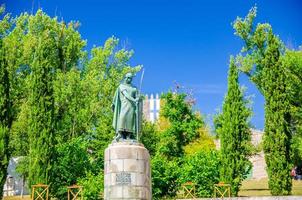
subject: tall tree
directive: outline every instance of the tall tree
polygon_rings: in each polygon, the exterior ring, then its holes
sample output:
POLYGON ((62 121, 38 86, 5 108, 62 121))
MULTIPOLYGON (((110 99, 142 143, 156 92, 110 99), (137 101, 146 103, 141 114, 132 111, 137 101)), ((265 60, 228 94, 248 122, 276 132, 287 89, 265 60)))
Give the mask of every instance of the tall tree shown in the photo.
POLYGON ((24 53, 29 51, 25 51, 24 44, 25 33, 27 32, 27 24, 28 16, 25 12, 19 16, 13 19, 13 25, 4 40, 6 48, 7 67, 8 67, 10 74, 11 95, 12 103, 12 111, 13 119, 12 126, 10 132, 10 147, 12 151, 12 156, 23 156, 27 155, 28 151, 28 133, 27 129, 28 119, 28 103, 27 99, 28 95, 28 76, 30 72, 30 69, 24 58, 25 58, 24 53))
POLYGON ((221 157, 222 161, 221 174, 221 180, 231 184, 232 195, 237 196, 242 180, 245 178, 248 172, 251 167, 251 164, 247 157, 251 154, 251 134, 249 126, 248 120, 251 114, 251 110, 247 106, 247 101, 244 97, 243 93, 238 81, 239 75, 238 70, 233 57, 231 57, 228 78, 228 88, 223 105, 223 110, 219 118, 221 124, 217 131, 220 139, 221 145, 221 157))
POLYGON ((181 157, 184 153, 184 146, 188 144, 196 139, 200 137, 199 129, 205 126, 201 116, 193 111, 192 106, 186 100, 187 95, 184 93, 175 93, 169 92, 166 94, 162 95, 163 106, 160 115, 168 121, 169 125, 165 130, 163 130, 160 136, 161 137, 158 148, 160 153, 168 157, 181 157))
MULTIPOLYGON (((3 187, 6 180, 7 174, 7 169, 10 157, 10 152, 8 147, 9 145, 9 130, 11 126, 12 121, 11 116, 11 110, 10 87, 9 74, 8 70, 3 39, 5 37, 7 26, 9 26, 9 16, 5 16, 3 20, 0 21, 0 158, 1 156, 0 165, 0 197, 2 200, 3 192, 3 187)), ((2 6, 1 9, 5 9, 2 6)), ((2 10, 0 14, 2 14, 2 10)))
POLYGON ((2 198, 3 194, 3 186, 6 180, 7 174, 7 169, 10 157, 9 144, 9 129, 11 125, 10 112, 10 107, 11 109, 10 102, 10 90, 8 74, 6 67, 4 55, 4 49, 2 46, 2 41, 0 41, 0 77, 1 81, 0 86, 0 93, 1 97, 0 106, 1 113, 0 114, 0 158, 1 156, 0 165, 0 198, 2 198))
POLYGON ((265 98, 265 122, 264 145, 264 149, 267 166, 267 170, 269 178, 269 187, 273 195, 288 195, 291 191, 291 178, 289 173, 291 166, 290 154, 291 134, 290 124, 292 120, 290 113, 290 106, 289 95, 287 94, 288 86, 286 75, 286 68, 282 63, 282 59, 285 49, 283 44, 277 36, 273 33, 272 28, 269 24, 258 24, 255 28, 253 24, 256 15, 256 6, 250 10, 245 19, 237 18, 234 24, 235 34, 239 36, 246 43, 237 58, 238 64, 243 72, 249 76, 251 81, 253 81, 265 98))
POLYGON ((287 89, 287 93, 289 97, 290 103, 290 108, 291 120, 290 127, 292 134, 292 154, 293 164, 297 166, 302 163, 302 50, 287 50, 285 54, 282 58, 282 66, 288 70, 285 70, 286 75, 287 89))
POLYGON ((40 183, 49 184, 49 176, 54 163, 55 129, 53 83, 55 72, 59 65, 56 33, 51 26, 56 21, 47 16, 40 10, 33 16, 29 16, 28 21, 28 33, 25 40, 25 46, 31 48, 28 49, 32 59, 29 60, 29 64, 31 72, 29 78, 29 91, 29 114, 28 131, 30 144, 29 145, 29 185, 40 183))
POLYGON ((54 27, 58 36, 57 44, 59 59, 59 65, 57 71, 56 69, 55 78, 53 83, 54 91, 55 110, 56 132, 56 139, 58 143, 80 136, 86 133, 89 128, 86 125, 89 119, 85 118, 83 114, 86 108, 83 96, 85 94, 81 85, 81 70, 86 52, 82 51, 86 44, 86 43, 81 37, 80 33, 77 31, 79 22, 70 22, 66 26, 64 22, 56 22, 54 27))
POLYGON ((266 97, 265 108, 265 131, 263 144, 267 166, 269 179, 269 184, 272 194, 276 195, 283 194, 289 194, 292 186, 291 177, 288 175, 291 168, 291 136, 290 125, 291 117, 289 112, 290 108, 289 100, 287 90, 286 77, 283 66, 279 57, 280 55, 278 50, 279 40, 272 35, 269 38, 269 42, 270 46, 267 50, 267 55, 264 60, 264 66, 266 67, 263 72, 267 78, 265 85, 264 97, 266 97))
MULTIPOLYGON (((16 91, 15 84, 18 76, 11 64, 11 60, 15 60, 11 53, 10 44, 7 40, 8 35, 9 35, 14 22, 13 18, 7 13, 0 21, 0 200, 3 195, 3 187, 7 177, 7 169, 12 151, 9 147, 10 130, 16 113, 14 111, 15 108, 14 103, 16 91)), ((0 10, 0 16, 5 12, 5 7, 1 5, 0 10)))
POLYGON ((79 22, 71 22, 67 24, 49 16, 39 9, 35 15, 23 13, 12 21, 13 25, 11 27, 8 14, 1 22, 1 78, 1 106, 5 119, 10 118, 9 126, 5 126, 5 131, 1 131, 1 153, 3 153, 3 161, 1 158, 1 184, 5 182, 6 170, 10 154, 8 143, 8 130, 12 134, 10 145, 14 156, 27 156, 26 163, 29 163, 29 167, 23 167, 25 174, 29 173, 29 185, 40 182, 51 184, 57 177, 55 172, 59 168, 53 169, 53 164, 61 159, 62 153, 60 149, 61 144, 82 136, 89 144, 89 152, 92 152, 90 160, 97 161, 92 173, 99 172, 102 167, 103 152, 107 145, 112 139, 114 134, 111 124, 111 103, 114 91, 126 72, 138 72, 141 67, 130 67, 129 62, 134 52, 123 49, 118 49, 119 40, 113 37, 108 39, 103 47, 96 47, 91 50, 91 58, 83 49, 86 43, 77 30, 79 22), (15 121, 11 121, 14 114, 15 121))
POLYGON ((158 136, 159 140, 156 146, 157 150, 152 159, 152 174, 153 194, 155 198, 166 196, 175 196, 178 189, 179 167, 182 163, 185 152, 185 146, 200 138, 200 129, 204 127, 204 122, 200 114, 194 112, 192 105, 187 100, 187 95, 182 92, 169 92, 161 96, 162 105, 160 112, 160 118, 158 123, 159 131, 158 136))
MULTIPOLYGON (((12 126, 10 145, 13 150, 13 155, 18 156, 29 156, 29 160, 30 168, 26 167, 30 171, 30 175, 36 176, 34 182, 40 179, 39 176, 42 176, 40 181, 47 182, 47 177, 51 167, 51 161, 47 156, 51 156, 48 152, 54 153, 53 149, 56 142, 64 142, 68 131, 61 126, 63 122, 66 127, 75 127, 75 123, 70 123, 63 117, 67 113, 62 107, 77 111, 76 107, 78 102, 74 102, 69 103, 69 100, 76 100, 80 98, 66 97, 66 91, 75 93, 79 90, 73 90, 72 88, 78 88, 76 84, 79 80, 79 76, 73 75, 81 73, 76 68, 84 54, 82 49, 86 43, 76 30, 78 26, 78 22, 72 22, 66 25, 64 22, 58 22, 57 18, 51 18, 39 9, 36 14, 32 15, 24 13, 14 19, 14 26, 5 39, 8 51, 8 65, 11 71, 16 73, 11 77, 17 77, 11 81, 14 89, 12 94, 14 100, 13 102, 14 114, 19 113, 12 126), (62 104, 61 100, 67 102, 68 106, 62 104), (58 85, 61 86, 60 90, 56 89, 58 85), (70 108, 70 104, 76 108, 70 108), (54 136, 54 132, 59 133, 54 136), (41 154, 47 155, 45 158, 41 154), (47 162, 48 168, 45 167, 47 162)), ((72 132, 81 132, 77 129, 72 132)), ((71 116, 71 121, 75 116, 71 116)))

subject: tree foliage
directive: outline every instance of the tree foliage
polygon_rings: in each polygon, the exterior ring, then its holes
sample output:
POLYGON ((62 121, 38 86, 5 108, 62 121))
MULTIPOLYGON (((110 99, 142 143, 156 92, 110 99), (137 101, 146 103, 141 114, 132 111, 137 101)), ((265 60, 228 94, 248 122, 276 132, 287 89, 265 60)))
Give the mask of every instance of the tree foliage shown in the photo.
MULTIPOLYGON (((10 28, 11 24, 10 16, 6 14, 0 22, 0 158, 1 156, 0 165, 0 199, 3 195, 3 187, 6 180, 7 174, 7 169, 9 162, 11 152, 9 148, 9 134, 12 122, 12 103, 13 99, 11 95, 12 95, 12 84, 11 86, 12 78, 12 73, 7 64, 7 48, 4 40, 7 34, 7 30, 10 28)), ((0 7, 0 15, 4 11, 4 7, 0 7)))
POLYGON ((251 166, 248 156, 251 155, 251 133, 248 121, 251 114, 251 110, 247 106, 247 102, 244 98, 243 92, 239 85, 239 80, 238 82, 239 75, 237 67, 233 58, 230 58, 230 64, 228 78, 228 88, 223 105, 223 110, 219 118, 220 125, 217 131, 220 139, 221 149, 221 180, 227 183, 231 184, 232 195, 237 196, 242 180, 245 178, 251 166))
POLYGON ((101 191, 103 190, 104 186, 104 173, 102 172, 98 173, 97 175, 89 171, 88 170, 85 177, 78 180, 78 184, 82 186, 83 186, 84 190, 83 191, 83 195, 85 200, 89 200, 93 199, 95 200, 99 200, 103 199, 103 196, 100 195, 102 194, 101 191))
MULTIPOLYGON (((300 86, 292 84, 297 82, 289 74, 289 67, 285 65, 283 60, 285 55, 286 50, 280 39, 274 34, 270 25, 266 23, 263 24, 259 23, 255 28, 254 21, 256 14, 256 7, 253 7, 244 19, 237 18, 234 24, 235 33, 244 41, 245 45, 240 53, 237 57, 238 64, 243 72, 249 76, 264 96, 265 100, 265 124, 264 143, 263 143, 269 179, 269 187, 273 195, 288 195, 291 191, 291 178, 289 173, 291 166, 291 144, 292 133, 291 125, 294 119, 298 119, 290 111, 293 106, 293 98, 291 98, 289 89, 297 92, 300 86)), ((294 66, 291 70, 297 70, 294 66)))
POLYGON ((213 185, 219 183, 220 173, 219 174, 221 165, 219 152, 213 149, 209 151, 209 150, 200 149, 200 150, 191 155, 187 155, 184 160, 184 162, 180 170, 179 176, 179 182, 183 184, 188 182, 192 182, 196 184, 196 193, 198 197, 213 197, 213 185))
POLYGON ((54 160, 55 132, 54 105, 53 86, 54 74, 59 64, 58 55, 58 49, 56 43, 56 33, 51 26, 54 21, 40 11, 34 16, 30 16, 28 19, 28 32, 25 38, 24 44, 29 55, 28 62, 31 72, 29 76, 29 115, 28 132, 30 144, 29 147, 29 184, 31 185, 37 183, 49 183, 50 176, 50 172, 53 166, 54 160))
POLYGON ((160 153, 170 158, 183 156, 184 152, 184 146, 188 144, 199 137, 199 132, 197 131, 205 125, 200 115, 192 111, 192 107, 186 100, 186 93, 175 93, 169 92, 162 96, 163 106, 160 115, 164 118, 168 120, 169 126, 164 130, 160 133, 159 150, 160 153))
POLYGON ((93 176, 102 177, 103 159, 103 151, 112 139, 114 134, 111 125, 112 116, 110 108, 112 98, 116 87, 127 72, 136 72, 140 70, 140 66, 133 67, 129 65, 129 61, 133 55, 133 51, 129 51, 125 49, 119 49, 119 40, 114 37, 109 38, 103 46, 94 47, 88 55, 84 48, 86 44, 78 31, 79 22, 65 23, 49 16, 40 9, 34 14, 23 13, 12 20, 9 15, 4 16, 0 24, 1 33, 0 50, 1 102, 1 130, 0 138, 1 156, 1 172, 0 177, 2 186, 6 177, 6 169, 11 152, 13 156, 24 156, 28 164, 28 170, 21 170, 24 175, 29 175, 29 184, 45 183, 55 186, 58 190, 52 189, 52 195, 62 195, 59 190, 65 184, 74 183, 78 174, 70 173, 70 177, 63 180, 60 173, 54 173, 60 167, 66 167, 66 171, 72 170, 63 164, 68 153, 62 156, 62 145, 81 138, 89 145, 85 151, 81 148, 75 151, 80 151, 89 157, 89 165, 82 160, 75 168, 93 176), (6 123, 8 118, 11 123, 6 123), (57 180, 62 180, 56 185, 57 180), (9 132, 11 136, 8 140, 9 132))
POLYGON ((159 140, 159 132, 156 126, 157 125, 147 121, 144 121, 142 127, 142 134, 139 139, 140 142, 144 144, 144 145, 148 150, 151 157, 155 155, 156 152, 158 147, 157 147, 159 140))
POLYGON ((168 159, 168 158, 159 154, 157 154, 152 158, 151 162, 152 170, 151 175, 152 173, 152 197, 155 199, 160 199, 164 197, 170 197, 170 198, 175 196, 179 188, 179 181, 178 181, 180 169, 179 168, 181 164, 181 160, 176 158, 172 159, 168 159))
MULTIPOLYGON (((199 176, 205 178, 213 178, 214 182, 219 178, 212 175, 212 168, 206 167, 204 162, 197 157, 195 158, 194 167, 199 161, 202 165, 191 173, 193 162, 190 162, 186 159, 201 152, 209 158, 209 162, 216 162, 218 157, 211 157, 212 151, 214 147, 213 141, 206 130, 204 121, 199 113, 194 112, 191 102, 188 102, 186 93, 178 92, 175 93, 169 92, 161 96, 161 107, 159 120, 156 124, 156 129, 150 128, 148 135, 153 135, 153 140, 159 142, 151 148, 155 146, 156 150, 151 162, 152 170, 152 182, 153 198, 157 199, 164 197, 175 197, 180 188, 180 185, 183 184, 187 181, 192 181, 197 184, 202 183, 194 178, 193 174, 200 173, 199 169, 205 169, 204 173, 199 176), (191 174, 193 176, 184 177, 180 175, 184 173, 191 174), (196 150, 198 152, 192 152, 196 150), (189 171, 184 171, 186 169, 189 171)), ((200 186, 199 194, 202 196, 208 196, 212 193, 212 189, 208 194, 205 190, 209 188, 207 187, 200 186)), ((150 137, 147 140, 145 137, 143 141, 147 141, 148 147, 150 142, 150 137)))
POLYGON ((51 172, 50 182, 52 183, 50 188, 53 195, 59 199, 63 199, 66 198, 66 193, 67 191, 66 186, 77 184, 78 180, 86 177, 86 173, 89 173, 91 170, 91 163, 89 159, 89 155, 87 152, 87 141, 79 137, 71 139, 68 143, 62 143, 57 145, 56 152, 57 157, 51 172))
POLYGON ((292 157, 294 165, 299 165, 302 161, 302 103, 302 51, 287 50, 282 58, 282 64, 285 69, 286 74, 287 90, 286 92, 289 98, 290 102, 290 115, 291 113, 290 129, 292 133, 292 157))
POLYGON ((184 147, 184 151, 187 156, 193 155, 201 151, 211 151, 216 149, 216 145, 215 145, 213 136, 210 136, 208 128, 204 127, 203 127, 199 129, 198 132, 199 135, 197 139, 191 142, 184 147))

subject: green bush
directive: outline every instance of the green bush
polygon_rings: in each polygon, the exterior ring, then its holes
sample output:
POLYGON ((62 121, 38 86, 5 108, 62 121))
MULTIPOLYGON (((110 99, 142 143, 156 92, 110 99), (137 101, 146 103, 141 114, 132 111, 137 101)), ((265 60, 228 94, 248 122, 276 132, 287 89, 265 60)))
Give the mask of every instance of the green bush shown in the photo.
POLYGON ((142 128, 142 133, 139 139, 140 139, 140 143, 141 141, 144 145, 146 149, 147 148, 151 156, 155 155, 157 149, 157 145, 159 140, 158 136, 158 132, 156 129, 156 128, 155 124, 152 123, 144 120, 142 128))
POLYGON ((85 178, 79 179, 78 182, 79 185, 83 186, 83 192, 84 200, 90 200, 92 199, 97 200, 102 199, 101 196, 102 193, 104 188, 104 174, 102 170, 100 173, 96 175, 90 172, 87 173, 85 178))
POLYGON ((152 191, 153 199, 160 199, 163 197, 171 197, 175 196, 178 188, 179 183, 178 185, 177 179, 179 176, 179 162, 176 160, 169 160, 165 157, 163 156, 157 155, 152 159, 151 163, 152 169, 152 191))
POLYGON ((66 143, 61 144, 56 147, 56 151, 57 157, 53 169, 51 177, 51 183, 50 187, 51 191, 51 194, 59 199, 65 199, 67 195, 67 190, 66 186, 71 186, 69 185, 77 184, 77 179, 85 177, 88 170, 90 170, 91 166, 88 155, 86 146, 88 146, 83 139, 79 138, 75 138, 70 141, 66 143))
POLYGON ((198 197, 212 197, 213 193, 213 185, 219 182, 220 161, 218 152, 215 149, 210 151, 200 151, 193 155, 187 156, 184 161, 183 166, 178 168, 181 170, 179 181, 182 185, 187 182, 192 182, 196 184, 196 193, 198 197))

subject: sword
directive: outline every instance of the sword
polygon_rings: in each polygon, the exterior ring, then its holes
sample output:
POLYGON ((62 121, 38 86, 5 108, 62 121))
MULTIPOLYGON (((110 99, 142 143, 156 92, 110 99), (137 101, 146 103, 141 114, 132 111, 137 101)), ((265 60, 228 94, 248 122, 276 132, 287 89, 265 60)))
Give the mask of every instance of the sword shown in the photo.
POLYGON ((139 109, 139 103, 140 99, 141 91, 142 83, 144 75, 144 68, 143 68, 141 76, 139 89, 138 91, 138 95, 139 101, 137 102, 136 103, 136 127, 137 141, 139 141, 139 111, 138 113, 139 109))
POLYGON ((141 91, 142 83, 144 75, 144 70, 145 72, 144 68, 143 68, 141 76, 140 84, 139 91, 139 95, 141 91))

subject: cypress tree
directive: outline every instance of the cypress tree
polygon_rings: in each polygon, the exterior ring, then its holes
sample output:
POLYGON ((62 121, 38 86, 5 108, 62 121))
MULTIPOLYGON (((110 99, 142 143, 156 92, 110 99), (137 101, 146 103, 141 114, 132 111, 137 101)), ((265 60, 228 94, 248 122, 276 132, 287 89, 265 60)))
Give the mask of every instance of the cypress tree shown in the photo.
POLYGON ((33 46, 32 52, 33 58, 32 62, 30 63, 31 73, 29 78, 30 82, 29 103, 29 139, 30 143, 29 150, 29 185, 40 183, 48 184, 49 180, 49 175, 51 171, 54 160, 54 129, 55 125, 54 114, 54 105, 53 82, 56 66, 59 66, 58 61, 58 52, 55 37, 55 33, 46 26, 50 24, 49 16, 44 16, 42 12, 38 11, 36 15, 29 18, 29 23, 30 31, 28 39, 30 39, 29 43, 33 46))
POLYGON ((11 125, 10 108, 11 108, 10 99, 10 87, 8 71, 6 66, 5 55, 4 47, 2 38, 0 38, 0 159, 0 199, 2 199, 3 193, 3 187, 6 180, 7 174, 7 169, 10 157, 10 154, 8 146, 9 144, 9 129, 11 125))
POLYGON ((290 194, 292 185, 290 174, 290 166, 291 142, 292 134, 290 128, 293 115, 289 112, 290 108, 289 86, 286 73, 290 71, 283 62, 284 52, 284 45, 277 36, 273 34, 272 27, 268 24, 258 24, 254 29, 253 24, 256 14, 256 7, 251 9, 246 18, 237 18, 234 24, 235 34, 242 38, 245 43, 241 54, 237 55, 237 60, 240 65, 240 69, 249 76, 251 81, 255 83, 259 90, 264 95, 265 101, 265 131, 263 140, 263 144, 269 180, 269 187, 273 195, 286 195, 290 194))
MULTIPOLYGON (((10 27, 11 23, 9 15, 6 15, 0 22, 0 200, 3 196, 3 187, 5 183, 7 176, 7 169, 9 162, 11 151, 10 153, 9 146, 9 132, 12 124, 11 99, 10 95, 11 91, 10 86, 9 71, 7 65, 6 52, 5 50, 6 48, 4 44, 4 39, 7 35, 6 32, 10 27)), ((0 14, 2 14, 5 10, 2 5, 0 8, 0 14)))
POLYGON ((264 84, 265 108, 265 124, 264 143, 263 143, 269 181, 269 187, 273 195, 286 195, 290 194, 292 184, 290 174, 291 164, 290 155, 291 135, 289 123, 290 119, 289 106, 289 101, 286 90, 286 79, 283 67, 281 63, 279 49, 280 44, 278 38, 272 34, 269 34, 268 41, 268 47, 266 51, 266 55, 263 61, 264 70, 262 71, 266 81, 264 84))
POLYGON ((219 118, 220 123, 220 127, 217 131, 219 135, 221 144, 222 163, 221 174, 221 180, 227 183, 231 183, 231 190, 233 196, 237 196, 241 182, 246 176, 248 172, 251 167, 251 163, 248 159, 248 155, 250 155, 250 147, 251 135, 248 123, 248 119, 251 113, 250 109, 246 107, 247 102, 244 98, 243 93, 239 85, 238 79, 239 73, 232 57, 230 60, 230 65, 228 77, 228 88, 226 96, 223 105, 223 111, 219 118))

